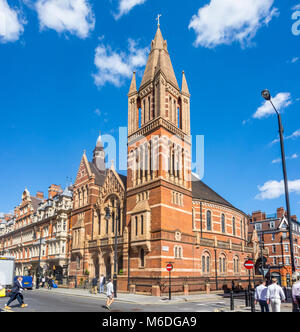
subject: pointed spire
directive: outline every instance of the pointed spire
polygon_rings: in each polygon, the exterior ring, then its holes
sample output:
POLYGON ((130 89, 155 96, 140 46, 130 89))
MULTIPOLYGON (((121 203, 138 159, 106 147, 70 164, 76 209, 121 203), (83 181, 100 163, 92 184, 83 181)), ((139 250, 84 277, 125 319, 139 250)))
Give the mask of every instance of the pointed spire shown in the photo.
POLYGON ((105 156, 103 144, 101 137, 101 132, 99 132, 99 136, 96 143, 96 146, 93 152, 93 162, 99 171, 104 172, 106 168, 105 165, 105 156))
POLYGON ((130 95, 134 93, 137 93, 136 77, 136 72, 134 70, 133 75, 129 91, 128 95, 130 95))
POLYGON ((187 82, 184 70, 182 73, 183 74, 182 79, 182 85, 181 92, 186 94, 190 95, 187 82))
POLYGON ((159 24, 157 30, 154 40, 152 41, 151 48, 144 74, 142 81, 141 86, 142 87, 151 82, 154 78, 155 73, 157 72, 159 67, 164 73, 166 77, 166 80, 170 82, 179 90, 178 84, 175 75, 174 71, 169 54, 167 48, 167 42, 163 38, 159 24))
POLYGON ((164 47, 164 43, 165 45, 164 41, 160 28, 160 27, 159 25, 154 39, 154 40, 152 44, 152 49, 163 49, 164 47))
POLYGON ((101 137, 101 131, 99 131, 99 136, 96 143, 96 147, 95 150, 103 150, 103 145, 101 137))

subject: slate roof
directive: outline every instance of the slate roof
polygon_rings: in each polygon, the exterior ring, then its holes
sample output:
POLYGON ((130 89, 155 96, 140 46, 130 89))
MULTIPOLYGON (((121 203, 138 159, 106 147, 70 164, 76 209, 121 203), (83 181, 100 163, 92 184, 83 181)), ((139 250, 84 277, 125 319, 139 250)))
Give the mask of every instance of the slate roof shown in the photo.
MULTIPOLYGON (((95 176, 95 184, 101 186, 104 184, 106 177, 107 173, 107 169, 106 172, 100 172, 93 162, 89 162, 90 167, 91 171, 95 176)), ((127 183, 127 176, 121 175, 123 174, 118 173, 119 176, 123 183, 126 189, 127 183)))
POLYGON ((44 201, 43 200, 35 197, 33 196, 29 197, 31 198, 32 206, 34 210, 34 212, 36 211, 39 206, 40 203, 44 201))
POLYGON ((192 176, 192 194, 193 198, 217 203, 233 208, 235 208, 232 204, 227 201, 213 190, 200 180, 198 179, 193 175, 192 176))

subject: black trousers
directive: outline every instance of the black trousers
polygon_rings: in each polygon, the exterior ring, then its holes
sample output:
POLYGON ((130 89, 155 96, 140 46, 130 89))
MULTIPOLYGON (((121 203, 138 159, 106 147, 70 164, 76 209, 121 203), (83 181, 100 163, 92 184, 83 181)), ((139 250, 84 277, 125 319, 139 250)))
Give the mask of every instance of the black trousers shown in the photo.
POLYGON ((261 312, 269 312, 269 304, 268 306, 267 301, 259 300, 259 303, 261 308, 261 312))
POLYGON ((17 299, 20 305, 20 306, 24 303, 23 300, 24 299, 22 294, 20 293, 12 293, 8 302, 7 305, 8 306, 15 300, 17 299))

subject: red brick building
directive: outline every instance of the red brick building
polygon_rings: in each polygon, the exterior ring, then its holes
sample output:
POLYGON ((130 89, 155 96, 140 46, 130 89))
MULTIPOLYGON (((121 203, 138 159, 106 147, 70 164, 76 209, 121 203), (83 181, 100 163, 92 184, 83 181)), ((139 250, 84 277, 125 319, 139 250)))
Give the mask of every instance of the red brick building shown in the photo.
POLYGON ((141 85, 137 88, 135 72, 132 79, 128 96, 128 165, 127 178, 117 173, 113 166, 107 170, 105 166, 105 156, 100 136, 95 149, 92 163, 88 161, 84 152, 74 186, 74 204, 71 217, 72 239, 70 278, 80 284, 85 279, 104 274, 109 277, 114 274, 114 239, 117 231, 118 245, 117 266, 118 290, 144 292, 157 295, 166 290, 169 275, 166 269, 167 262, 172 262, 174 267, 172 274, 173 291, 182 292, 203 291, 208 288, 214 289, 218 288, 231 287, 232 279, 237 284, 245 285, 248 281, 248 274, 242 265, 247 258, 257 257, 257 242, 248 240, 249 217, 225 200, 191 173, 190 95, 184 71, 182 77, 182 84, 179 88, 165 41, 159 26, 156 35, 151 44, 151 49, 141 85), (111 219, 105 218, 107 205, 112 212, 111 219))
POLYGON ((24 192, 23 191, 21 204, 15 208, 15 211, 11 218, 1 223, 0 232, 0 253, 15 257, 16 269, 16 275, 31 275, 35 278, 39 270, 40 275, 53 276, 61 283, 66 279, 68 272, 68 258, 70 250, 68 242, 69 222, 69 216, 72 206, 72 192, 68 187, 63 191, 61 187, 56 185, 51 185, 48 190, 48 198, 44 198, 43 192, 39 192, 33 197, 26 188, 24 192))
MULTIPOLYGON (((266 214, 265 212, 259 211, 253 212, 250 221, 249 234, 257 233, 259 244, 260 247, 268 250, 268 257, 264 257, 264 267, 269 266, 271 270, 266 277, 276 277, 283 286, 287 286, 291 281, 292 272, 288 223, 286 212, 283 207, 277 209, 276 214, 266 214)), ((300 222, 298 221, 296 216, 292 216, 292 235, 293 241, 296 272, 300 275, 300 222)), ((257 261, 257 274, 260 273, 259 269, 262 260, 260 256, 257 261)))

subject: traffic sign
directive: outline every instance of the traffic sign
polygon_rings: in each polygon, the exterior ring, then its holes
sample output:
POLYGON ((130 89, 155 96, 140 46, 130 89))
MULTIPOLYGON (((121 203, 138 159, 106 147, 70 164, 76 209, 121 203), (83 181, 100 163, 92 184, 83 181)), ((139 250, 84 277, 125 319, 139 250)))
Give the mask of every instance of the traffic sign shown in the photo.
POLYGON ((248 260, 244 263, 244 267, 249 270, 253 269, 254 267, 254 262, 252 260, 248 260))
POLYGON ((166 268, 168 272, 171 272, 173 269, 173 265, 169 263, 170 264, 167 264, 166 268))

